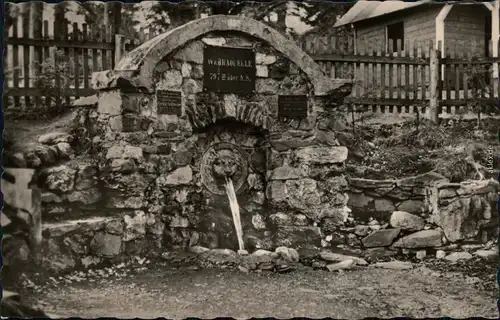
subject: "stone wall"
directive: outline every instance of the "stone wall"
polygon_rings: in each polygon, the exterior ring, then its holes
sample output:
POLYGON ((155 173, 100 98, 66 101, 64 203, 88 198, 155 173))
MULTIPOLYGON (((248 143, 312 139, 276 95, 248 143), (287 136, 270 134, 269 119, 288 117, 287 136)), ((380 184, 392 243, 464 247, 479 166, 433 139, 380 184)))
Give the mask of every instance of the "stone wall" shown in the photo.
POLYGON ((158 114, 156 95, 132 86, 96 76, 101 88, 95 108, 87 113, 93 131, 92 158, 75 160, 64 165, 44 169, 42 173, 45 230, 47 263, 56 269, 63 265, 73 267, 120 259, 130 255, 158 254, 166 250, 196 246, 237 249, 237 241, 226 194, 214 192, 212 182, 206 182, 206 154, 228 150, 241 156, 241 179, 235 176, 236 191, 242 217, 245 245, 248 250, 271 249, 281 246, 320 246, 324 237, 321 226, 342 223, 347 220, 347 183, 343 176, 343 163, 347 157, 347 149, 339 145, 332 127, 334 122, 329 112, 349 91, 341 92, 339 96, 315 97, 313 85, 304 72, 284 55, 265 42, 241 33, 213 32, 188 42, 182 47, 161 59, 152 73, 156 90, 180 91, 182 95, 181 114, 158 114), (252 48, 256 51, 256 92, 249 95, 224 94, 203 92, 203 47, 207 45, 252 48), (308 95, 308 117, 302 120, 278 119, 278 95, 303 94, 308 95), (109 88, 103 88, 102 83, 108 83, 109 88))
MULTIPOLYGON (((245 246, 250 251, 286 246, 298 248, 316 247, 339 248, 360 252, 376 249, 392 250, 442 247, 446 243, 484 237, 482 230, 491 228, 497 215, 487 215, 497 185, 487 182, 452 185, 435 173, 393 181, 380 181, 344 178, 344 162, 347 157, 347 148, 338 144, 335 131, 335 120, 331 111, 349 93, 350 87, 338 88, 328 95, 319 97, 310 76, 288 56, 266 42, 244 33, 219 31, 205 33, 166 53, 158 45, 165 37, 146 43, 123 61, 140 67, 142 58, 154 52, 164 55, 150 72, 151 79, 144 81, 136 77, 145 74, 142 70, 96 73, 93 82, 99 90, 95 108, 81 113, 92 143, 87 155, 71 155, 69 162, 41 170, 40 182, 44 190, 43 201, 45 265, 56 271, 139 255, 158 255, 165 251, 197 247, 236 249, 238 244, 226 192, 215 179, 216 173, 231 172, 240 209, 245 246), (251 47, 256 53, 256 89, 254 93, 242 95, 203 91, 203 46, 251 47), (277 118, 278 95, 303 94, 308 96, 308 116, 302 120, 277 118), (159 114, 155 90, 169 90, 182 93, 180 114, 159 114), (153 83, 153 88, 144 87, 141 83, 153 83)), ((59 147, 57 139, 48 139, 45 143, 59 147)))
POLYGON ((498 237, 498 220, 497 215, 491 213, 497 210, 496 201, 498 189, 498 183, 492 180, 478 181, 468 181, 461 183, 451 183, 445 178, 433 172, 418 176, 397 180, 349 179, 349 199, 348 206, 351 208, 355 226, 351 229, 361 242, 364 248, 377 247, 390 247, 394 249, 413 249, 440 248, 449 244, 457 244, 470 242, 485 243, 490 239, 498 237))

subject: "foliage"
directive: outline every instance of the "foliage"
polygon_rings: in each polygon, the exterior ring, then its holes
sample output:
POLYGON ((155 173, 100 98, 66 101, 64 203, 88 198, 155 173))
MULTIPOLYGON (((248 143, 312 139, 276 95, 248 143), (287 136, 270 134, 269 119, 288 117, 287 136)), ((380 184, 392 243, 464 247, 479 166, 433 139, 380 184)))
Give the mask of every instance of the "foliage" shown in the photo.
POLYGON ((481 113, 488 114, 498 114, 500 110, 498 103, 492 102, 486 102, 485 98, 494 97, 493 84, 489 81, 496 81, 491 77, 493 70, 493 65, 490 63, 481 64, 476 62, 474 58, 469 58, 468 63, 463 66, 460 70, 465 78, 466 79, 467 87, 470 91, 471 95, 467 101, 467 108, 477 114, 477 127, 481 127, 481 113))
POLYGON ((53 47, 49 49, 53 52, 53 57, 47 57, 41 64, 37 64, 37 67, 43 71, 33 76, 34 87, 45 95, 45 106, 37 106, 48 116, 55 115, 62 111, 57 102, 62 99, 64 88, 68 87, 72 84, 72 80, 68 71, 71 61, 65 59, 64 51, 53 47))
POLYGON ((493 147, 493 153, 500 153, 500 147, 487 142, 494 141, 498 128, 497 121, 493 119, 483 119, 481 130, 477 130, 475 121, 461 121, 448 124, 435 125, 425 118, 420 124, 420 129, 416 132, 413 121, 402 123, 386 125, 357 125, 355 134, 348 130, 338 134, 339 142, 343 145, 349 146, 349 157, 346 165, 349 175, 359 177, 375 179, 393 179, 420 174, 433 170, 443 175, 453 182, 459 182, 470 179, 482 179, 488 177, 488 156, 489 148, 493 147))

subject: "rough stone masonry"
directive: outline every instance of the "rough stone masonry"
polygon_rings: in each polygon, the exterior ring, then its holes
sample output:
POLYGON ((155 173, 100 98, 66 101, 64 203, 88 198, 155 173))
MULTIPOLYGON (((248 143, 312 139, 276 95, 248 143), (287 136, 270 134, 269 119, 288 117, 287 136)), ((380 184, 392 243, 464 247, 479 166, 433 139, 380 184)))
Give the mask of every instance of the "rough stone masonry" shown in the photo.
MULTIPOLYGON (((105 259, 116 259, 129 255, 157 253, 176 248, 200 247, 236 249, 237 243, 226 194, 220 193, 212 172, 231 165, 241 212, 245 244, 250 251, 283 247, 343 247, 356 251, 440 248, 447 243, 481 237, 483 229, 490 231, 496 215, 490 215, 498 185, 487 181, 471 185, 452 185, 433 173, 396 181, 382 181, 346 179, 343 164, 347 157, 347 147, 339 145, 334 131, 327 125, 332 119, 332 107, 339 105, 352 88, 348 81, 326 78, 317 64, 292 42, 262 23, 243 17, 213 16, 192 22, 152 39, 125 56, 114 70, 94 74, 93 81, 99 95, 93 109, 82 112, 92 134, 92 156, 64 163, 54 161, 42 174, 45 191, 43 198, 47 259, 55 269, 96 263, 105 259), (255 91, 245 94, 204 90, 204 46, 253 50, 255 54, 255 91), (278 118, 278 100, 280 95, 303 95, 307 97, 307 117, 299 119, 278 118), (178 104, 178 110, 161 111, 162 100, 157 99, 162 91, 169 92, 171 100, 178 104)), ((70 138, 55 135, 41 138, 45 143, 59 149, 70 138)), ((36 154, 30 158, 41 161, 36 154)))

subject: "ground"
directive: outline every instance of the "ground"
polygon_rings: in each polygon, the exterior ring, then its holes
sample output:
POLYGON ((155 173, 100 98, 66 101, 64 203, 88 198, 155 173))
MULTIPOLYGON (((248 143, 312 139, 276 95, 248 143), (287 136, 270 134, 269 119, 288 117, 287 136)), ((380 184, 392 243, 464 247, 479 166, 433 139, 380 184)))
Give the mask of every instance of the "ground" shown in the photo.
POLYGON ((160 262, 146 262, 142 265, 119 266, 91 273, 97 276, 80 278, 75 276, 58 279, 52 279, 51 283, 43 285, 38 293, 28 293, 24 296, 42 307, 49 315, 53 314, 63 317, 77 316, 85 318, 108 316, 120 318, 153 318, 157 317, 176 318, 196 317, 201 318, 229 317, 238 318, 263 317, 289 318, 304 316, 315 318, 330 317, 337 318, 390 317, 403 316, 416 318, 448 316, 456 318, 477 317, 496 317, 498 313, 496 305, 497 290, 494 284, 494 263, 487 269, 478 265, 482 272, 482 277, 471 277, 463 273, 449 270, 458 270, 467 264, 450 266, 422 263, 412 270, 399 270, 377 269, 372 266, 355 268, 341 273, 304 267, 285 274, 266 271, 249 273, 237 270, 201 269, 186 267, 176 268, 160 262))
POLYGON ((58 116, 49 120, 10 120, 4 124, 5 128, 4 135, 6 135, 13 144, 10 148, 10 152, 21 152, 40 145, 38 142, 38 137, 43 134, 54 132, 68 132, 74 119, 76 116, 76 110, 72 110, 58 116))

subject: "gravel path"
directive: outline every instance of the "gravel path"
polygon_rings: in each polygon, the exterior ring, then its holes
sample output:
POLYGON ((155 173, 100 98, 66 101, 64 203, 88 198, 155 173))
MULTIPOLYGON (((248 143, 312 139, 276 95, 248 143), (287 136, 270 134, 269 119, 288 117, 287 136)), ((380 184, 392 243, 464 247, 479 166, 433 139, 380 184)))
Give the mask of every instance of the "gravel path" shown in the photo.
POLYGON ((176 269, 143 268, 142 272, 129 275, 120 279, 102 279, 62 285, 57 288, 46 287, 44 291, 30 298, 40 300, 47 312, 65 317, 76 316, 86 318, 109 316, 120 318, 151 318, 160 317, 175 318, 196 317, 201 318, 232 317, 236 318, 267 317, 287 318, 304 316, 314 318, 331 317, 336 318, 391 317, 402 316, 418 318, 447 316, 456 318, 477 317, 497 317, 496 293, 477 289, 456 276, 444 277, 425 275, 419 270, 393 270, 369 268, 340 273, 308 269, 295 271, 287 274, 277 274, 268 272, 256 273, 209 269, 193 271, 176 269))

